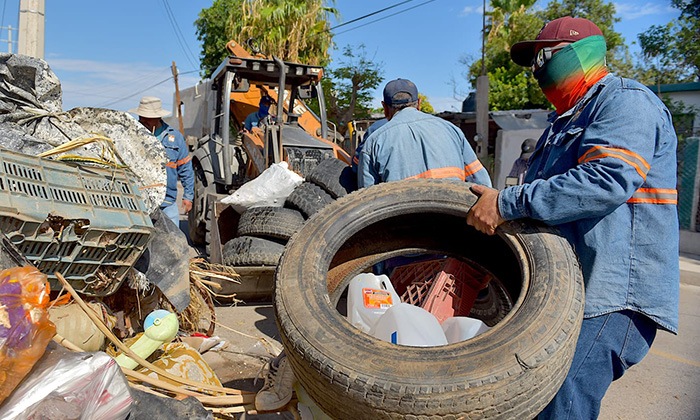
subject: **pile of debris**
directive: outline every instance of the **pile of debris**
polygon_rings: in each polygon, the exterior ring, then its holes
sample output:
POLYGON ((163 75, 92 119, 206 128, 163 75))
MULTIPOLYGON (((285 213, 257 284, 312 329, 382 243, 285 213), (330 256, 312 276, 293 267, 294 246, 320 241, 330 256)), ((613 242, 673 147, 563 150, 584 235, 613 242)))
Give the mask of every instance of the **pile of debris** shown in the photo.
POLYGON ((0 287, 0 417, 4 419, 46 418, 66 420, 82 418, 121 419, 199 418, 229 418, 252 407, 253 395, 224 387, 200 354, 225 344, 213 334, 216 324, 213 297, 235 302, 235 297, 217 294, 221 281, 236 282, 237 276, 233 269, 187 258, 190 250, 185 235, 158 209, 165 196, 167 155, 159 140, 125 112, 95 108, 62 109, 60 81, 42 59, 0 53, 0 287))

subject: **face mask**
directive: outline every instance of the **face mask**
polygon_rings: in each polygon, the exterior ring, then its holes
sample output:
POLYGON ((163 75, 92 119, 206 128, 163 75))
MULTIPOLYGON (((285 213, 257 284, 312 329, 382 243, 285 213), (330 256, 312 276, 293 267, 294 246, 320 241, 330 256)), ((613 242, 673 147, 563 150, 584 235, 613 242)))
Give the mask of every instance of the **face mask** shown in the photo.
POLYGON ((270 106, 262 103, 260 103, 259 108, 259 114, 260 116, 264 116, 268 115, 270 106))
POLYGON ((588 37, 568 45, 552 55, 551 59, 533 73, 540 87, 547 98, 556 108, 556 112, 560 115, 573 107, 578 100, 582 98, 591 87, 607 74, 607 69, 605 63, 606 46, 604 37, 598 35, 588 37))

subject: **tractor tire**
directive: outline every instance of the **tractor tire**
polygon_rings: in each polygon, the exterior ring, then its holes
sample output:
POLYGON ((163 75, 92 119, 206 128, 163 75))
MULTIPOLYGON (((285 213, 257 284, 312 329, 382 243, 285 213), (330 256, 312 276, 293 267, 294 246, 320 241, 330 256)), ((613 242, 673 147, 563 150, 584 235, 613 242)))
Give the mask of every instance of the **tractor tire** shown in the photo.
POLYGON ((334 158, 322 160, 308 176, 307 180, 321 187, 335 199, 345 196, 353 191, 357 190, 357 185, 356 176, 352 171, 351 167, 344 162, 334 158))
POLYGON ((582 276, 576 257, 569 244, 554 228, 537 223, 513 221, 501 225, 494 236, 483 235, 465 223, 467 213, 477 200, 468 183, 433 180, 410 180, 385 183, 360 190, 338 200, 315 215, 289 242, 277 268, 274 302, 276 320, 287 356, 296 378, 321 409, 332 418, 341 420, 362 419, 533 419, 558 391, 570 367, 583 315, 584 301, 582 276), (336 305, 351 278, 376 263, 391 257, 417 253, 449 255, 479 265, 499 280, 514 301, 512 310, 490 330, 469 340, 444 346, 422 347, 401 346, 376 339, 354 327, 336 310, 336 305))
POLYGON ((326 206, 334 201, 331 195, 326 192, 319 186, 310 182, 304 182, 295 188, 285 201, 285 207, 297 210, 303 214, 305 218, 308 218, 326 206))
POLYGON ((292 209, 277 207, 256 207, 248 210, 243 213, 240 218, 237 231, 237 236, 251 236, 280 239, 286 241, 304 225, 304 218, 299 211, 292 209))
POLYGON ((275 241, 249 236, 243 236, 230 239, 223 247, 222 254, 223 264, 231 266, 276 266, 285 247, 286 246, 275 241))
POLYGON ((191 243, 194 245, 202 245, 206 242, 207 224, 210 218, 208 209, 203 208, 207 186, 209 185, 208 178, 213 179, 213 174, 206 174, 204 169, 197 163, 193 163, 194 175, 194 196, 192 201, 193 205, 191 210, 188 213, 188 231, 191 243), (200 218, 197 217, 201 214, 200 218))

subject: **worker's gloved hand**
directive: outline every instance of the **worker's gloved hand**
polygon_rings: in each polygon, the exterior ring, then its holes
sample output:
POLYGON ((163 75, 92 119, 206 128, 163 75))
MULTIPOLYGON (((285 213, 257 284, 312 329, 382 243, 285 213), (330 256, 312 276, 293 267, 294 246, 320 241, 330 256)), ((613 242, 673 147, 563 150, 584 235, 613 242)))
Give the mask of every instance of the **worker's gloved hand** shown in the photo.
POLYGON ((505 221, 501 216, 498 207, 498 199, 499 191, 491 188, 480 185, 472 185, 471 189, 479 198, 475 204, 470 210, 467 216, 467 223, 475 228, 479 231, 488 235, 494 235, 496 228, 505 221))
POLYGON ((182 214, 187 214, 192 208, 192 201, 184 199, 182 201, 182 214))

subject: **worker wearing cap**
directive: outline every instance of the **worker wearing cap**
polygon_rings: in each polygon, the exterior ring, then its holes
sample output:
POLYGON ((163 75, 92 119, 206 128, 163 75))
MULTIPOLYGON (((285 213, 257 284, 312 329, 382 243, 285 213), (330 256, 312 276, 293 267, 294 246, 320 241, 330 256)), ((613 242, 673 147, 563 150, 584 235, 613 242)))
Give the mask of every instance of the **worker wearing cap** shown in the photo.
POLYGON ((418 110, 420 102, 415 84, 405 79, 396 79, 386 84, 383 93, 383 109, 388 122, 374 131, 366 140, 359 155, 358 170, 358 187, 362 188, 383 182, 416 178, 428 178, 455 179, 474 182, 490 186, 491 182, 487 172, 480 162, 460 129, 445 120, 422 112, 418 110))
POLYGON ((654 94, 638 82, 608 74, 605 61, 606 45, 600 28, 586 19, 563 17, 546 24, 535 40, 516 43, 511 47, 511 58, 518 64, 531 67, 543 92, 556 109, 549 117, 550 127, 544 131, 531 158, 524 184, 498 191, 478 186, 471 188, 480 198, 468 215, 467 222, 489 235, 505 220, 532 218, 556 226, 572 245, 579 258, 585 285, 584 317, 571 367, 561 388, 538 419, 594 419, 598 417, 601 401, 611 383, 646 355, 659 328, 677 334, 679 297, 678 228, 676 180, 676 138, 669 111, 654 94))
POLYGON ((150 132, 159 139, 165 150, 169 160, 166 164, 167 180, 166 196, 160 207, 164 214, 179 227, 179 213, 176 201, 177 195, 177 183, 179 178, 183 186, 182 212, 186 214, 191 210, 194 193, 194 174, 187 146, 181 133, 165 123, 161 118, 171 114, 162 108, 161 99, 154 97, 142 97, 138 108, 128 111, 139 116, 139 122, 150 132))
POLYGON ((526 138, 521 145, 521 153, 519 158, 514 162, 510 172, 508 176, 510 177, 517 178, 519 184, 523 184, 524 176, 527 171, 528 165, 528 161, 530 157, 533 153, 536 145, 536 140, 531 138, 526 138))
POLYGON ((265 118, 269 114, 269 110, 272 100, 269 96, 262 96, 259 102, 259 110, 248 115, 245 120, 244 125, 245 130, 250 131, 254 127, 258 127, 261 120, 265 118))

